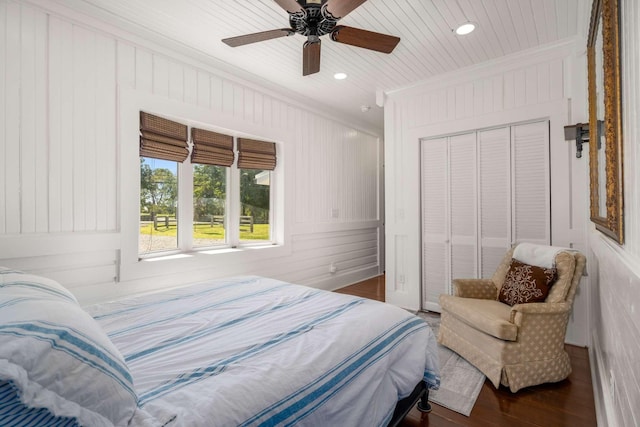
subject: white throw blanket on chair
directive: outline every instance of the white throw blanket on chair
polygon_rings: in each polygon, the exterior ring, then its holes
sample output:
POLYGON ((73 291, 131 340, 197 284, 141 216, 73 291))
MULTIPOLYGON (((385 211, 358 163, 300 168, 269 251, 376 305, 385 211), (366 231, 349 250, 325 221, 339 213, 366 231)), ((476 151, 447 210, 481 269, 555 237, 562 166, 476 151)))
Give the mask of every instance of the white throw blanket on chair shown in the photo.
POLYGON ((575 252, 575 250, 568 248, 554 246, 542 245, 530 243, 519 243, 514 250, 513 257, 519 261, 527 264, 545 268, 555 268, 555 258, 558 253, 562 251, 575 252))

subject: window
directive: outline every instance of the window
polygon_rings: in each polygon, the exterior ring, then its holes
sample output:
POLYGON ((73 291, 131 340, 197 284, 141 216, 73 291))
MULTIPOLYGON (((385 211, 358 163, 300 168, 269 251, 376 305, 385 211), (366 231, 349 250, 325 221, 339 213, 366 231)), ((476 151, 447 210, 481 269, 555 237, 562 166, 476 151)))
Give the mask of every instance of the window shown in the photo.
POLYGON ((263 244, 272 242, 271 216, 272 196, 271 187, 272 171, 275 167, 275 144, 256 140, 237 138, 238 164, 234 164, 233 148, 235 139, 231 136, 197 128, 191 127, 191 143, 182 141, 187 126, 141 112, 140 187, 140 232, 138 254, 144 256, 161 253, 228 246, 234 247, 249 244, 263 244), (178 142, 170 141, 165 128, 174 128, 174 137, 179 136, 178 142), (149 123, 156 127, 149 130, 149 123), (174 152, 180 147, 179 156, 174 152))
POLYGON ((178 229, 177 217, 178 205, 178 162, 144 157, 140 157, 140 224, 139 253, 143 254, 165 250, 175 250, 179 247, 177 241, 178 229))
POLYGON ((240 169, 240 199, 241 205, 239 221, 239 233, 241 242, 257 242, 270 240, 270 171, 264 170, 240 169))
POLYGON ((276 167, 276 149, 274 143, 244 138, 238 138, 237 144, 238 150, 238 168, 240 168, 240 199, 241 206, 240 219, 240 242, 253 242, 263 240, 270 240, 270 189, 271 171, 276 167))
POLYGON ((193 248, 207 247, 226 243, 225 236, 225 227, 227 183, 226 177, 228 168, 214 165, 206 165, 194 164, 193 181, 193 248))

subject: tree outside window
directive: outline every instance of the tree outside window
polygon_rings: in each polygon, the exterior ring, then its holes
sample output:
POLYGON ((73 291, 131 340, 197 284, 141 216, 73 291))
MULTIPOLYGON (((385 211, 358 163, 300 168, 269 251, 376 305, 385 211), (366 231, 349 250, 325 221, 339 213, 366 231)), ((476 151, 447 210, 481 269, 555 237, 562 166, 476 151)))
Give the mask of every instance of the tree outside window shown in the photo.
POLYGON ((164 250, 177 249, 177 242, 178 224, 177 220, 178 194, 177 162, 140 157, 140 229, 139 250, 140 254, 164 250))
POLYGON ((193 183, 193 198, 194 218, 193 247, 205 247, 225 243, 225 235, 226 191, 227 181, 226 176, 228 168, 218 166, 194 164, 193 183))

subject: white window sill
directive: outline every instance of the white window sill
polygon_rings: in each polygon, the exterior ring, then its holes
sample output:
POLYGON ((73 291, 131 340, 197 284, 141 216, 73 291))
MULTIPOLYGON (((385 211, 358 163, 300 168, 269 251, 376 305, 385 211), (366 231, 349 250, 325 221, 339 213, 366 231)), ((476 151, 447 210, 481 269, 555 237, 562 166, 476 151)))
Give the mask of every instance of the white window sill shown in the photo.
POLYGON ((200 250, 195 250, 191 252, 187 252, 163 254, 152 254, 144 255, 144 257, 139 259, 139 262, 150 262, 167 261, 198 257, 202 255, 218 255, 251 251, 282 248, 282 245, 274 244, 247 244, 249 245, 237 247, 230 247, 212 248, 200 250))

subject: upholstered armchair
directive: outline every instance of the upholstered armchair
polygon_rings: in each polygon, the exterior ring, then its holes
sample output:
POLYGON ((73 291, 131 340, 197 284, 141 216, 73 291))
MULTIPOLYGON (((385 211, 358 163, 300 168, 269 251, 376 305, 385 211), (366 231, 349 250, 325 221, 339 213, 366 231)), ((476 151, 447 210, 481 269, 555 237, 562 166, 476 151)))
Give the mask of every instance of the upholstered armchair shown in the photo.
POLYGON ((497 389, 501 383, 514 393, 524 387, 550 382, 557 382, 567 378, 571 371, 570 359, 564 348, 565 336, 575 294, 585 266, 586 258, 582 253, 559 248, 545 247, 529 244, 526 250, 538 253, 546 251, 552 266, 534 268, 525 263, 513 262, 514 248, 508 251, 491 279, 458 279, 453 281, 453 295, 441 295, 439 300, 442 311, 438 342, 458 353, 484 373, 497 389), (530 287, 523 292, 522 282, 529 286, 527 273, 534 270, 541 274, 547 274, 548 295, 530 287), (521 302, 532 298, 542 302, 521 302))

